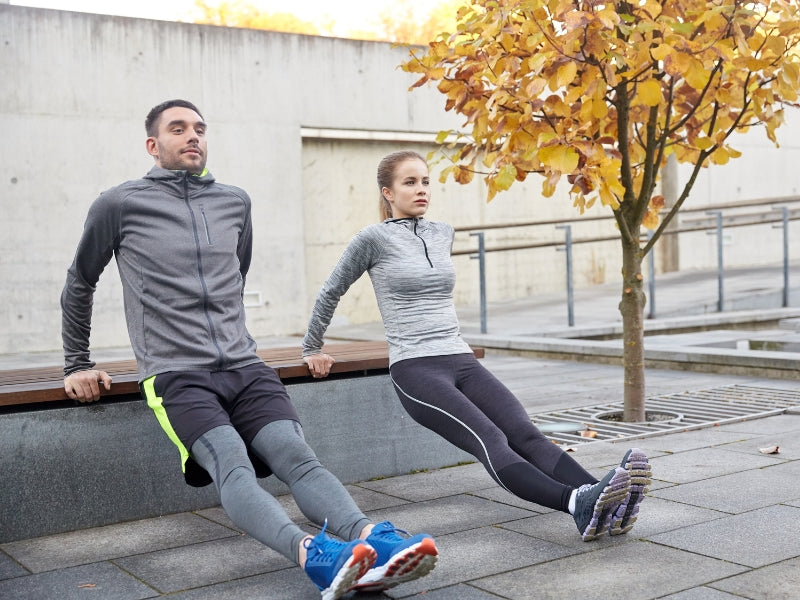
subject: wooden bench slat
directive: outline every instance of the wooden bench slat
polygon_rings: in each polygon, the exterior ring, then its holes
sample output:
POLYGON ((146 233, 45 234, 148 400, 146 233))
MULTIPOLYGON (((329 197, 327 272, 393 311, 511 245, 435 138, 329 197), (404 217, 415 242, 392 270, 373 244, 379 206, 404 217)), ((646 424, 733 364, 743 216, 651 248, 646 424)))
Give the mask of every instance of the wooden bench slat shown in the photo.
MULTIPOLYGON (((19 369, 0 371, 0 407, 36 403, 68 400, 63 388, 63 371, 60 367, 48 366, 26 369, 19 369)), ((326 344, 322 349, 336 360, 331 370, 332 374, 365 372, 389 368, 388 347, 386 342, 347 342, 326 344)), ((302 359, 300 346, 261 349, 256 353, 264 362, 275 369, 280 378, 285 381, 310 377, 308 367, 302 359)), ((139 393, 137 367, 134 359, 97 363, 96 368, 107 372, 113 379, 111 390, 102 394, 107 396, 139 393)), ((484 355, 484 348, 474 348, 475 356, 481 359, 484 355)))

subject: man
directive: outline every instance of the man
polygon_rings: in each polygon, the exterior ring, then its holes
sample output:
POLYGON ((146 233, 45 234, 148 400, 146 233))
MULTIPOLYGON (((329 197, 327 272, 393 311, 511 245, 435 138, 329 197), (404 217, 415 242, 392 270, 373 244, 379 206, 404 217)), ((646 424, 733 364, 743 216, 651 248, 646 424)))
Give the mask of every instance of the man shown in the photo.
POLYGON ((384 589, 424 575, 434 567, 438 555, 433 539, 425 533, 403 539, 389 522, 374 524, 360 511, 340 482, 321 465, 304 439, 297 415, 279 378, 256 354, 256 344, 246 329, 242 296, 252 250, 251 200, 241 188, 217 183, 206 167, 207 152, 206 125, 198 108, 186 100, 170 100, 152 108, 146 119, 146 148, 156 164, 143 178, 127 182, 105 192, 92 204, 61 298, 66 394, 79 402, 94 402, 112 380, 90 360, 89 341, 94 287, 113 254, 122 280, 128 331, 137 362, 141 390, 163 429, 180 451, 186 482, 194 486, 215 482, 225 511, 242 530, 301 566, 327 599, 338 598, 350 589, 384 589), (292 522, 276 500, 257 484, 256 475, 274 474, 288 485, 305 517, 324 528, 313 538, 292 522), (338 541, 326 536, 326 527, 346 541, 338 541))

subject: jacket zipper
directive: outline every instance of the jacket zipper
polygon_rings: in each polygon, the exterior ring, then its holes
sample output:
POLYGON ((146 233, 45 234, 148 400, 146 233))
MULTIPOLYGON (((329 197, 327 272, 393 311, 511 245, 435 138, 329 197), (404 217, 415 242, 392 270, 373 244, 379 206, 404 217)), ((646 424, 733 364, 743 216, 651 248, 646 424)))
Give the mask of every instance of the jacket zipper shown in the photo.
MULTIPOLYGON (((192 221, 194 240, 195 238, 198 273, 203 292, 203 311, 206 318, 213 345, 216 348, 218 356, 218 368, 222 368, 224 364, 224 356, 221 348, 219 345, 216 334, 210 314, 208 304, 208 290, 204 275, 200 238, 198 232, 198 224, 190 203, 187 173, 184 177, 183 185, 184 189, 184 201, 189 212, 192 221)), ((205 220, 205 216, 203 212, 203 220, 205 220)))
POLYGON ((417 224, 418 222, 415 218, 413 222, 414 224, 414 235, 418 237, 422 241, 424 249, 425 256, 431 268, 433 268, 433 265, 429 257, 428 252, 427 245, 425 241, 417 232, 417 224))

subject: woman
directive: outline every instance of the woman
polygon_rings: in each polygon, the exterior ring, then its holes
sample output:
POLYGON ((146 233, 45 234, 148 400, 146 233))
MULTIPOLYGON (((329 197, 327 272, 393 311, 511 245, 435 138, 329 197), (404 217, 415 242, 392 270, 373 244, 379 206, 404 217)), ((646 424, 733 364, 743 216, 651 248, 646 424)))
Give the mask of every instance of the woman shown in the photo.
POLYGON ((321 352, 324 334, 341 297, 366 270, 370 274, 389 343, 390 376, 403 407, 415 421, 435 432, 479 460, 498 484, 522 499, 572 514, 583 540, 590 541, 609 531, 615 535, 631 530, 651 474, 648 459, 641 450, 631 449, 620 464, 599 482, 534 426, 522 405, 507 388, 477 361, 472 351, 461 336, 452 296, 456 276, 450 254, 455 230, 449 225, 424 219, 430 200, 430 181, 426 161, 414 151, 400 151, 382 158, 377 173, 383 221, 366 227, 354 236, 318 295, 303 343, 303 356, 314 378, 327 376, 334 359, 321 352))

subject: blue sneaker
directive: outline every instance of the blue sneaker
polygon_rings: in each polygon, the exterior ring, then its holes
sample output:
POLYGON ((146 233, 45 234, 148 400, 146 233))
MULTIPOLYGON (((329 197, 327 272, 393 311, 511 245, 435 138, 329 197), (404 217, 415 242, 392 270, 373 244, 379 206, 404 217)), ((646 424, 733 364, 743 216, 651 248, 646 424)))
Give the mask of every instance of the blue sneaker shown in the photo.
POLYGON ((375 561, 376 551, 363 541, 342 542, 332 539, 324 533, 327 526, 327 520, 321 532, 311 539, 306 540, 303 545, 307 550, 307 556, 304 570, 315 585, 320 589, 323 600, 335 600, 339 598, 351 588, 356 581, 368 571, 375 561))
POLYGON ((602 480, 595 484, 584 484, 577 489, 575 510, 573 517, 583 540, 590 541, 598 538, 608 530, 613 516, 628 496, 630 487, 630 476, 628 470, 618 467, 609 472, 602 480))
POLYGON ((409 537, 401 537, 398 533, 408 536, 407 532, 397 529, 388 520, 375 525, 370 534, 365 541, 377 551, 377 557, 374 566, 363 575, 351 589, 358 591, 381 591, 424 576, 433 569, 438 558, 438 551, 432 536, 425 534, 419 534, 409 537))
POLYGON ((651 466, 645 453, 637 448, 631 448, 624 456, 620 466, 628 471, 630 476, 630 490, 627 497, 614 513, 609 530, 609 535, 619 535, 624 534, 631 530, 638 517, 639 506, 651 482, 651 466))

